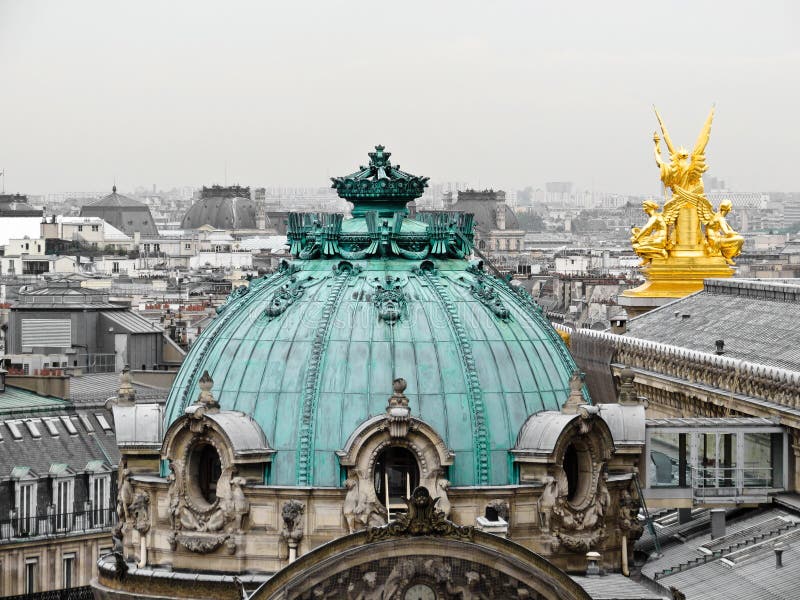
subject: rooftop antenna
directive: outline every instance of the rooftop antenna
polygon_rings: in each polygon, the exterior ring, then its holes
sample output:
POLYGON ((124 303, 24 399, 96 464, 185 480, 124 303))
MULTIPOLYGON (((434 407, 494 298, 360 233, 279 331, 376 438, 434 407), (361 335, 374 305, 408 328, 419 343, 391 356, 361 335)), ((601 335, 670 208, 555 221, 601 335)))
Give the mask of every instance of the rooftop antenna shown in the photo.
POLYGON ((225 161, 224 164, 224 184, 226 188, 228 184, 227 181, 227 161, 225 161))

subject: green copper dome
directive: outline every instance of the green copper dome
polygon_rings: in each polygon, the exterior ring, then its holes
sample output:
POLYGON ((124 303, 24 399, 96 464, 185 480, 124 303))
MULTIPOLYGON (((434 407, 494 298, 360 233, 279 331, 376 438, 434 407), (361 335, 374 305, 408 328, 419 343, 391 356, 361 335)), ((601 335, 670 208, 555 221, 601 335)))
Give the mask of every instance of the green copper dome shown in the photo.
MULTIPOLYGON (((405 202, 417 196, 379 195, 381 177, 359 179, 370 207, 361 217, 345 220, 339 215, 292 215, 288 235, 295 260, 276 273, 252 281, 250 287, 235 291, 188 353, 167 399, 166 422, 172 424, 197 397, 199 379, 206 369, 214 380, 212 392, 223 409, 247 412, 261 427, 275 452, 267 483, 274 485, 340 486, 344 477, 336 453, 361 423, 385 412, 394 377, 405 377, 411 413, 435 428, 456 456, 448 476, 453 486, 514 484, 510 451, 527 416, 543 410, 559 410, 569 394, 569 380, 575 366, 563 342, 527 293, 483 272, 479 262, 466 260, 472 248, 472 223, 469 215, 444 213, 412 220, 405 217, 405 202)), ((378 146, 383 172, 392 176, 387 154, 378 146)), ((351 192, 348 197, 358 210, 362 199, 351 192)), ((333 186, 341 190, 347 178, 337 178, 333 186)), ((403 174, 423 186, 427 180, 403 174)))

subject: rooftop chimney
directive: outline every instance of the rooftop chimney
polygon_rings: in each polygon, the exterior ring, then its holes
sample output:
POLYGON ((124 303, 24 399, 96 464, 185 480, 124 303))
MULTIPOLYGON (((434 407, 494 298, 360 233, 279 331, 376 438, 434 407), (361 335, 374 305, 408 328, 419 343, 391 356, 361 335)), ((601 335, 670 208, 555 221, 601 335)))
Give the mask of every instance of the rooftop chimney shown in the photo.
POLYGON ((782 557, 783 553, 786 548, 783 543, 779 541, 775 544, 774 549, 776 560, 776 568, 783 568, 782 557))
POLYGON ((711 509, 711 538, 716 539, 725 535, 726 531, 726 513, 725 509, 719 508, 711 509))
POLYGON ((715 341, 716 351, 715 351, 717 355, 721 355, 724 354, 724 340, 720 339, 715 341))
POLYGON ((587 564, 586 575, 587 577, 592 576, 600 576, 600 563, 601 557, 600 553, 594 551, 586 553, 587 564))

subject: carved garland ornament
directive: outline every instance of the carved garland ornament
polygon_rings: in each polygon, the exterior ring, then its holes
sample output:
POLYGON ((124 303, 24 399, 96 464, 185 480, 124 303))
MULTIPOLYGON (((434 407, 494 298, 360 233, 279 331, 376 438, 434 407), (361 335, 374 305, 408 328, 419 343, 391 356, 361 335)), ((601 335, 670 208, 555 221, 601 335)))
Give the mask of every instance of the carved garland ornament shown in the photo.
POLYGON ((408 512, 400 515, 394 521, 382 527, 373 527, 367 530, 367 538, 368 542, 400 536, 438 536, 472 540, 474 536, 474 528, 469 526, 459 526, 446 519, 444 515, 437 507, 438 498, 432 498, 427 488, 421 486, 414 489, 408 502, 408 512))

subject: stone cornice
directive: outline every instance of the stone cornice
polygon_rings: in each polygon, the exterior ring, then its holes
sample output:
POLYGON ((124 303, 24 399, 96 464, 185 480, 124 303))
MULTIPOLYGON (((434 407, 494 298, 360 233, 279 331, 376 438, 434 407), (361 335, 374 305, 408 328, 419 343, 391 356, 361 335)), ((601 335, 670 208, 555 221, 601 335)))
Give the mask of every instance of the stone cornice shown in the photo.
POLYGON ((579 328, 571 333, 573 340, 579 337, 587 338, 613 345, 615 352, 615 362, 686 380, 691 383, 698 382, 730 393, 762 399, 795 409, 800 408, 800 372, 670 345, 611 333, 579 328))

